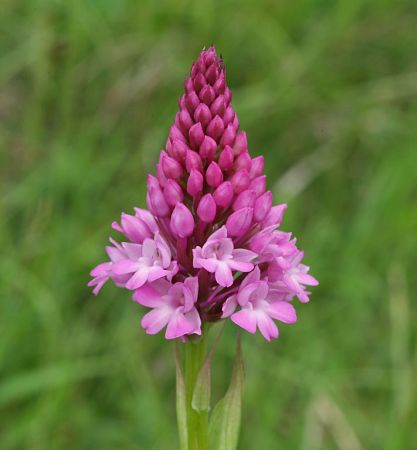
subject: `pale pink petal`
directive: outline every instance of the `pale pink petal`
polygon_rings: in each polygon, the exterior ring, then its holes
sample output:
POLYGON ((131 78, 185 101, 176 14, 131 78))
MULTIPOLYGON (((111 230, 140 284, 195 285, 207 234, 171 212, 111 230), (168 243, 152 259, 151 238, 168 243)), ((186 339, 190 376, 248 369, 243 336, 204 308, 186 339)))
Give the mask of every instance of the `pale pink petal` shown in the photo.
POLYGON ((198 312, 196 308, 193 308, 192 310, 184 314, 188 322, 192 324, 193 326, 193 330, 188 333, 190 334, 194 334, 201 335, 201 319, 198 312))
POLYGON ((215 239, 227 238, 227 230, 225 226, 223 226, 220 228, 212 234, 211 235, 208 239, 207 242, 212 240, 215 239))
POLYGON ((144 285, 146 282, 148 278, 149 269, 150 268, 141 266, 138 270, 127 282, 126 284, 126 288, 130 290, 135 290, 144 285))
MULTIPOLYGON (((215 278, 217 282, 220 286, 227 287, 231 286, 233 283, 233 277, 232 272, 227 263, 220 261, 217 262, 217 267, 215 273, 215 278)), ((206 268, 205 266, 206 270, 209 270, 206 268)))
POLYGON ((233 259, 239 261, 249 262, 256 258, 258 254, 249 250, 245 249, 239 249, 241 248, 237 249, 234 249, 232 253, 233 259))
POLYGON ((274 339, 278 338, 279 333, 276 325, 272 319, 265 313, 258 313, 257 316, 257 324, 261 333, 266 340, 269 341, 272 339, 274 339))
POLYGON ((112 267, 112 263, 108 262, 106 262, 98 265, 91 270, 90 275, 94 277, 107 276, 112 267))
POLYGON ((250 272, 254 267, 253 263, 240 261, 232 260, 233 259, 226 261, 229 266, 229 267, 236 271, 243 272, 250 272))
POLYGON ((170 274, 170 271, 168 270, 162 269, 162 268, 158 266, 154 266, 150 268, 149 267, 148 280, 150 282, 151 282, 161 278, 170 274))
MULTIPOLYGON (((212 273, 216 272, 217 268, 220 263, 218 260, 212 258, 208 259, 198 258, 197 261, 199 265, 200 269, 201 267, 205 269, 209 272, 212 273)), ((227 265, 226 263, 223 264, 227 265)), ((195 264, 194 267, 196 267, 195 264)))
POLYGON ((141 325, 145 330, 147 334, 154 334, 158 333, 161 329, 165 327, 170 319, 174 311, 168 308, 158 308, 150 311, 143 317, 141 321, 141 325))
POLYGON ((193 332, 195 326, 187 320, 182 312, 178 311, 173 314, 169 320, 166 331, 165 336, 166 339, 174 339, 193 332))
POLYGON ((311 286, 315 286, 319 284, 319 282, 312 276, 308 274, 300 273, 298 275, 297 273, 297 278, 300 283, 311 286))
POLYGON ((127 259, 123 259, 125 260, 118 261, 114 263, 113 264, 112 268, 112 272, 117 275, 121 275, 135 272, 140 268, 140 264, 138 261, 134 261, 127 259))
POLYGON ((231 320, 239 326, 244 329, 250 333, 254 334, 256 331, 256 316, 253 311, 247 309, 243 309, 231 315, 231 320))
POLYGON ((122 247, 124 251, 129 259, 135 260, 139 259, 142 255, 142 246, 141 244, 137 244, 124 242, 122 245, 122 247))
POLYGON ((272 303, 268 306, 267 313, 273 318, 282 322, 289 324, 295 323, 297 320, 296 310, 292 304, 285 301, 277 301, 272 303))
POLYGON ((232 315, 235 311, 237 307, 237 301, 236 296, 231 296, 226 300, 222 307, 222 311, 223 313, 221 317, 226 318, 232 315))
POLYGON ((158 307, 164 304, 163 296, 159 290, 155 288, 152 284, 147 283, 136 290, 132 297, 134 301, 135 301, 147 307, 154 308, 158 307))

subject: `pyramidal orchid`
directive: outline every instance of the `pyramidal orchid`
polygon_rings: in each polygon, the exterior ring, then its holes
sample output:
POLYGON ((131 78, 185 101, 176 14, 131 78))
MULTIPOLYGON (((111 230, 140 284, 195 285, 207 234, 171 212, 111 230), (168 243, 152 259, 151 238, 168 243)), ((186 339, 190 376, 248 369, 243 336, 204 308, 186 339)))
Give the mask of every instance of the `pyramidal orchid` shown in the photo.
MULTIPOLYGON (((292 299, 297 298, 304 303, 310 301, 307 287, 319 284, 302 262, 304 254, 298 247, 291 233, 282 231, 280 227, 287 206, 283 204, 273 205, 272 193, 266 190, 266 178, 263 174, 264 160, 262 156, 252 157, 249 152, 247 138, 232 107, 232 94, 226 83, 225 68, 214 47, 202 51, 185 82, 185 91, 179 101, 179 109, 156 167, 156 176, 149 175, 147 183, 147 209, 136 208, 133 215, 122 213, 120 221, 111 225, 121 236, 117 241, 111 238, 106 250, 109 259, 92 270, 90 285, 95 296, 108 280, 131 292, 133 300, 148 309, 140 324, 148 335, 163 332, 166 339, 178 339, 185 344, 186 359, 185 376, 183 380, 180 360, 177 358, 177 410, 182 448, 190 450, 214 448, 234 449, 237 443, 240 403, 236 404, 235 396, 226 394, 222 402, 230 402, 228 413, 221 417, 221 404, 213 413, 212 431, 208 437, 208 414, 207 393, 206 335, 211 324, 227 320, 251 334, 258 332, 268 341, 279 337, 277 323, 292 324, 298 320, 292 299), (228 444, 222 447, 217 440, 224 436, 228 444)), ((229 390, 239 390, 241 385, 241 367, 239 354, 229 390)))

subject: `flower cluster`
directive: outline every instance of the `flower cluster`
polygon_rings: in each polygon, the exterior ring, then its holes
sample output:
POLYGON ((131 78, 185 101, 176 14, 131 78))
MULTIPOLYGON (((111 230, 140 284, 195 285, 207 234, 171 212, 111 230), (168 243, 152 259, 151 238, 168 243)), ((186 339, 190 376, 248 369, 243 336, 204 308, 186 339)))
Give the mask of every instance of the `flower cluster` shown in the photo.
POLYGON ((245 131, 239 131, 239 122, 231 104, 231 93, 226 84, 224 65, 212 46, 207 50, 203 50, 185 82, 185 92, 178 103, 180 107, 157 165, 157 177, 149 175, 147 185, 147 200, 148 210, 136 208, 134 215, 122 214, 120 223, 113 223, 112 227, 124 236, 122 244, 110 238, 111 245, 105 248, 110 259, 91 270, 92 279, 89 284, 96 295, 109 278, 118 286, 133 291, 133 300, 150 309, 140 322, 147 333, 154 334, 166 327, 165 338, 172 339, 200 333, 202 321, 212 322, 227 318, 252 334, 258 329, 267 341, 278 337, 278 329, 275 322, 293 323, 298 319, 291 301, 296 296, 302 303, 309 300, 306 286, 319 284, 308 272, 309 268, 301 263, 303 256, 291 234, 279 230, 287 205, 272 206, 272 193, 266 190, 266 177, 263 173, 264 160, 262 156, 252 158, 249 153, 245 131))

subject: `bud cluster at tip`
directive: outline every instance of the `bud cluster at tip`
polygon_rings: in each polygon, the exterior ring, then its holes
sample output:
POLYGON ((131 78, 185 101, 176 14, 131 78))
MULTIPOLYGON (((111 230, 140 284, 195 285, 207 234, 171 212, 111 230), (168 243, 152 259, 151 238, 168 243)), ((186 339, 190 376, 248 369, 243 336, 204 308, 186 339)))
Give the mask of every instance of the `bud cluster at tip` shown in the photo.
POLYGON ((246 133, 240 130, 238 118, 231 105, 232 95, 227 85, 224 65, 213 47, 202 51, 184 84, 185 91, 179 102, 179 109, 157 164, 157 177, 149 175, 147 183, 147 204, 150 212, 137 211, 135 216, 122 215, 121 224, 114 227, 130 241, 119 244, 112 240, 113 246, 107 248, 110 261, 97 266, 92 272, 93 279, 90 283, 98 291, 109 277, 118 285, 129 289, 134 286, 134 299, 145 306, 152 308, 141 323, 150 335, 167 326, 166 338, 172 338, 201 333, 201 321, 213 321, 229 317, 238 325, 250 332, 260 331, 267 340, 279 336, 274 320, 291 323, 295 320, 295 311, 289 302, 295 295, 302 301, 308 301, 308 293, 303 286, 317 284, 315 279, 307 274, 308 268, 300 263, 303 255, 297 248, 291 234, 278 231, 286 205, 272 206, 272 193, 266 190, 266 177, 263 173, 264 161, 262 156, 252 158, 249 153, 246 133), (191 284, 194 290, 192 306, 177 292, 186 292, 191 284), (172 305, 172 315, 166 314, 167 302, 172 305), (279 314, 279 309, 286 310, 287 318, 279 314), (176 316, 181 309, 180 319, 176 316))

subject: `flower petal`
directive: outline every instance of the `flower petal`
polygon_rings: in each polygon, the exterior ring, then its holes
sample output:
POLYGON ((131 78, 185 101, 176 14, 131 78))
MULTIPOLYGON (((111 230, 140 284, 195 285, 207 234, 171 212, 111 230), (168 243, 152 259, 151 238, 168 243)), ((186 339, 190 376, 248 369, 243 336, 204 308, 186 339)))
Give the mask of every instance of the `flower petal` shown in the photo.
POLYGON ((297 320, 296 310, 292 304, 285 301, 277 301, 270 304, 267 311, 270 316, 275 319, 285 323, 290 324, 295 323, 297 320))
MULTIPOLYGON (((232 272, 227 263, 220 261, 218 261, 215 273, 215 278, 217 282, 220 286, 227 287, 231 286, 233 283, 233 277, 232 272)), ((205 266, 206 270, 209 270, 206 268, 205 266)))
POLYGON ((257 323, 256 316, 252 310, 247 309, 243 309, 235 313, 231 316, 231 320, 239 326, 244 329, 250 333, 254 334, 256 331, 256 325, 257 323))

